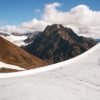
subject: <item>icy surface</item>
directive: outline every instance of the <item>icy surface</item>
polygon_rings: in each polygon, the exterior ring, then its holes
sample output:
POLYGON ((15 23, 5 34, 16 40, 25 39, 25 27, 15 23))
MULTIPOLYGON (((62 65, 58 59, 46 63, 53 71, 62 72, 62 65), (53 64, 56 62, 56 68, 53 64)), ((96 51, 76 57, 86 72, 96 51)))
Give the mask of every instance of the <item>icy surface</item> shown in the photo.
POLYGON ((90 50, 83 54, 77 57, 67 61, 60 63, 48 66, 44 68, 41 68, 28 71, 20 72, 9 74, 1 74, 0 77, 1 77, 0 82, 0 100, 100 100, 100 44, 98 44, 90 50))

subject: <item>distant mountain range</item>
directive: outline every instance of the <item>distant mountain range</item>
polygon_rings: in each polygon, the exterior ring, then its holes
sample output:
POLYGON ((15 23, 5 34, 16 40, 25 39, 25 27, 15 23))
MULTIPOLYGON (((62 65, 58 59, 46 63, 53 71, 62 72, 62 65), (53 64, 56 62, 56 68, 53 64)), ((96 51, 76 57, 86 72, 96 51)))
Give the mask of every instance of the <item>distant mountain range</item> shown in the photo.
MULTIPOLYGON (((16 65, 26 69, 31 69, 39 67, 46 65, 55 63, 63 61, 74 57, 86 51, 92 47, 97 43, 96 40, 93 39, 80 36, 79 36, 71 29, 59 24, 54 24, 52 25, 48 25, 43 32, 24 33, 23 34, 11 33, 6 33, 0 32, 0 61, 13 65, 16 65), (20 46, 22 47, 17 47, 20 46), (16 44, 18 45, 15 45, 16 44)), ((0 72, 9 72, 16 71, 18 70, 6 68, 2 68, 1 70, 0 68, 0 72)))
POLYGON ((31 43, 33 40, 33 39, 35 36, 36 35, 40 32, 37 31, 25 33, 13 33, 15 32, 11 33, 0 31, 0 36, 8 40, 16 45, 20 47, 20 46, 24 46, 31 43))

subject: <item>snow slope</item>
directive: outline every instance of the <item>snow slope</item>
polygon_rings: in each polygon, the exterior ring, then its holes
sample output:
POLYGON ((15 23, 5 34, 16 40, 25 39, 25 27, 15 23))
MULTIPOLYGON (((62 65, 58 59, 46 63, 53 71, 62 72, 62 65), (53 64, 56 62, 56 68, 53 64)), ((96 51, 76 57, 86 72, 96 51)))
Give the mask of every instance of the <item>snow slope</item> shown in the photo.
POLYGON ((7 64, 0 61, 0 68, 7 68, 20 70, 25 70, 25 69, 18 66, 14 65, 7 64))
POLYGON ((83 54, 70 60, 66 61, 60 63, 47 66, 43 68, 34 69, 29 71, 19 72, 7 74, 0 74, 0 100, 100 100, 100 43, 94 47, 83 54))

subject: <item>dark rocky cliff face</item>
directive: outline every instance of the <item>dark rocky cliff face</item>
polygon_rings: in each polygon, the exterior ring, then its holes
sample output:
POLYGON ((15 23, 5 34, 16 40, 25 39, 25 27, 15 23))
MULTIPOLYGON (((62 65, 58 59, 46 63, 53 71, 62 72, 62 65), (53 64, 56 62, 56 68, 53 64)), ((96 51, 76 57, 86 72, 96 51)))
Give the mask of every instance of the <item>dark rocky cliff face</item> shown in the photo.
POLYGON ((72 29, 64 27, 61 25, 55 24, 53 25, 47 26, 46 29, 35 37, 32 43, 25 47, 24 49, 38 57, 39 57, 44 60, 49 62, 50 63, 55 63, 69 59, 78 55, 84 52, 96 44, 96 41, 90 38, 80 37, 75 33, 74 33, 72 29))

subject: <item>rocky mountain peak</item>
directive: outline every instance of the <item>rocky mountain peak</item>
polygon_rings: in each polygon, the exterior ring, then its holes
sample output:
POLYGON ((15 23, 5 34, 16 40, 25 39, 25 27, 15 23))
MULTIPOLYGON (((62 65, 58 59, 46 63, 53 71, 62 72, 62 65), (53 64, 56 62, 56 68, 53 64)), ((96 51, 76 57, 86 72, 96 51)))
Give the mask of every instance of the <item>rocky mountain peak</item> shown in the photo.
POLYGON ((65 28, 60 24, 54 24, 52 25, 48 25, 45 29, 43 33, 50 34, 55 32, 55 33, 60 30, 65 28))
POLYGON ((32 43, 25 47, 26 50, 31 53, 49 62, 50 63, 54 63, 69 59, 70 58, 74 57, 84 52, 96 44, 95 40, 83 37, 78 36, 72 29, 62 26, 64 25, 58 24, 54 24, 52 25, 48 25, 42 33, 41 31, 41 34, 37 36, 36 37, 32 43))
POLYGON ((59 29, 64 28, 62 24, 53 24, 51 25, 46 25, 48 26, 44 29, 46 30, 46 29, 48 30, 51 29, 49 30, 54 29, 59 29))
POLYGON ((59 24, 55 24, 51 25, 48 25, 45 29, 43 33, 47 36, 49 37, 52 36, 52 37, 56 36, 56 39, 59 34, 59 38, 60 37, 65 40, 70 42, 73 43, 76 41, 77 43, 79 40, 79 38, 75 32, 70 28, 64 27, 63 25, 59 24))

